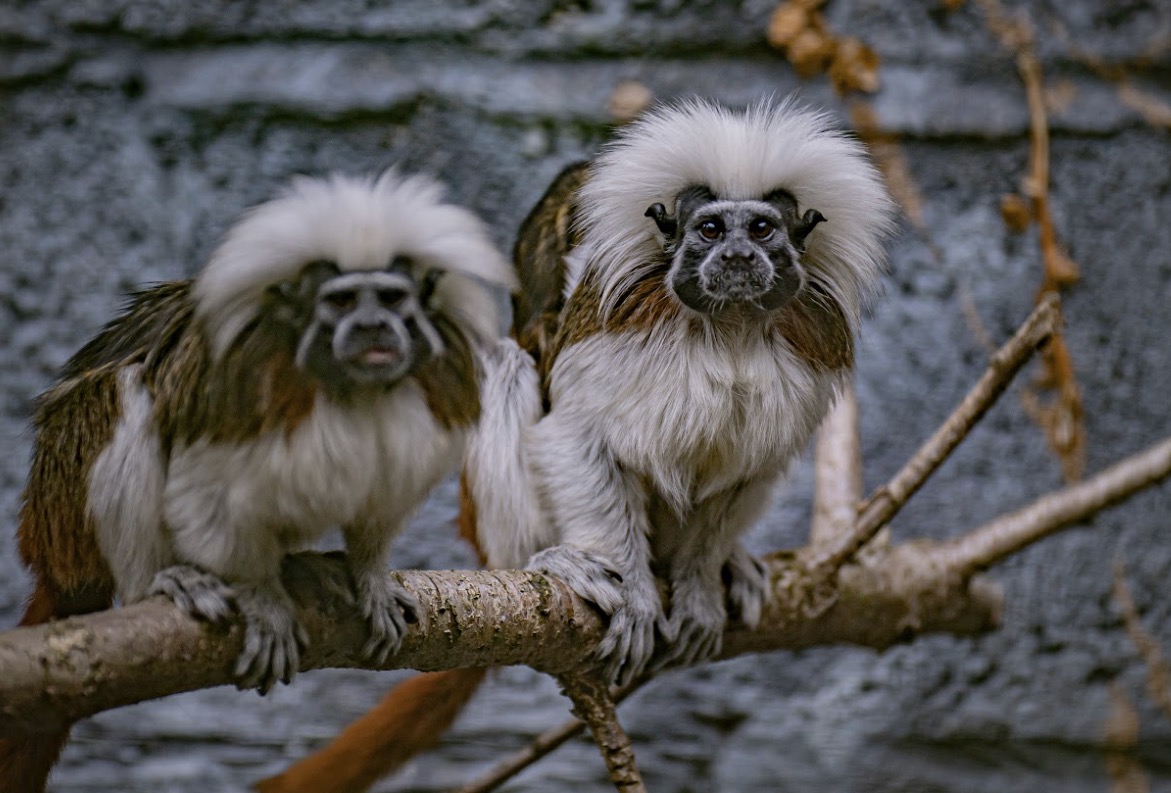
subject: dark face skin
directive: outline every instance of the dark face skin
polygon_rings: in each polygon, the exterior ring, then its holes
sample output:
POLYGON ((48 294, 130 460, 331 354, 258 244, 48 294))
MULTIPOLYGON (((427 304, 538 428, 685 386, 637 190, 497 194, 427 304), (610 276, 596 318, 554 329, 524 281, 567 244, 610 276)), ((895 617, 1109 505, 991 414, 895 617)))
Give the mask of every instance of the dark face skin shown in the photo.
POLYGON ((803 287, 805 276, 800 260, 808 233, 824 219, 816 210, 807 210, 803 216, 798 216, 796 199, 782 189, 756 200, 720 200, 704 186, 684 189, 676 198, 677 217, 669 218, 662 204, 654 204, 646 213, 667 237, 666 250, 673 258, 667 281, 681 303, 700 313, 715 314, 730 310, 772 312, 784 306, 803 287))
POLYGON ((437 274, 433 271, 419 283, 412 277, 410 262, 398 257, 387 269, 341 272, 333 262, 314 262, 306 266, 295 280, 273 287, 275 307, 297 330, 296 364, 331 387, 345 391, 364 386, 387 386, 402 380, 421 364, 442 352, 444 345, 425 308, 432 294, 437 274))

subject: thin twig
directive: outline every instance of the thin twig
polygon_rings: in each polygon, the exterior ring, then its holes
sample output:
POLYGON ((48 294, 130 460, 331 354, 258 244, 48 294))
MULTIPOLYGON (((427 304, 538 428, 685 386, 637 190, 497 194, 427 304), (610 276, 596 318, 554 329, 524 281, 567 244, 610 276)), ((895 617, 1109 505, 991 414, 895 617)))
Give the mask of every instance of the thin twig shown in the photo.
POLYGON ((1115 583, 1112 597, 1122 613, 1127 632, 1146 667, 1147 673, 1147 690, 1152 699, 1171 718, 1171 665, 1165 657, 1156 639, 1144 628, 1126 580, 1124 565, 1120 559, 1115 562, 1115 583))
POLYGON ((1010 340, 992 356, 987 371, 943 424, 887 484, 877 489, 862 507, 854 529, 825 548, 815 549, 809 560, 810 569, 821 579, 830 576, 848 560, 886 524, 960 443, 1004 391, 1038 346, 1052 336, 1060 322, 1059 297, 1047 294, 1010 340))
POLYGON ((858 407, 852 382, 848 383, 822 424, 818 434, 814 455, 815 482, 811 530, 811 542, 815 545, 822 545, 850 530, 857 518, 857 505, 861 497, 862 487, 861 455, 858 427, 858 407))
POLYGON ((936 551, 948 560, 947 567, 958 574, 965 575, 984 569, 1027 546, 1071 524, 1084 520, 1097 512, 1171 476, 1171 437, 1145 450, 1122 460, 1089 479, 1042 497, 1024 508, 1002 516, 985 525, 943 545, 936 551))
MULTIPOLYGON (((529 745, 506 757, 484 773, 457 789, 452 790, 451 793, 489 793, 495 790, 502 784, 581 733, 587 725, 581 720, 574 717, 559 725, 542 733, 531 741, 529 745)), ((612 694, 615 704, 620 703, 649 680, 649 677, 643 677, 633 683, 615 690, 612 694)))
POLYGON ((606 764, 610 780, 620 793, 647 793, 636 763, 630 738, 622 727, 617 717, 615 700, 607 684, 599 676, 571 674, 559 678, 565 693, 573 702, 575 715, 587 724, 606 764))

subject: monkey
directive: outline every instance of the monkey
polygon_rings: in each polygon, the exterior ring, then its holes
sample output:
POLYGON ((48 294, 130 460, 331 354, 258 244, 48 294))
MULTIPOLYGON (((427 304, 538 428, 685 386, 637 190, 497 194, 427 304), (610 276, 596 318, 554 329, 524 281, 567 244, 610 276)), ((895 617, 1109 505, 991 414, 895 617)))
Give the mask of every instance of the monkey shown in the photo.
POLYGON ((768 594, 764 569, 739 540, 763 511, 789 464, 803 449, 853 365, 853 339, 865 302, 876 292, 884 265, 883 243, 893 226, 893 203, 860 144, 834 130, 827 117, 786 102, 761 102, 739 113, 700 99, 661 106, 622 130, 595 160, 577 196, 581 239, 566 261, 566 297, 554 341, 538 365, 511 340, 500 340, 484 374, 485 415, 466 455, 465 469, 487 552, 561 580, 610 619, 596 656, 607 679, 625 685, 649 669, 698 663, 718 655, 730 611, 749 628, 758 623, 768 594), (493 456, 517 461, 507 476, 489 461, 493 456), (666 606, 658 594, 656 577, 668 587, 666 606))
MULTIPOLYGON (((466 436, 479 414, 475 351, 503 332, 501 295, 515 282, 512 270, 475 214, 445 201, 438 181, 389 169, 378 177, 296 177, 284 193, 242 215, 193 279, 157 285, 132 295, 128 308, 76 354, 36 404, 33 457, 20 512, 17 546, 35 584, 21 625, 86 613, 163 594, 196 618, 221 623, 237 611, 244 617, 244 645, 233 670, 238 687, 266 691, 293 678, 307 638, 278 575, 283 555, 340 526, 355 596, 370 631, 363 653, 379 664, 396 651, 419 606, 414 597, 385 573, 385 557, 390 541, 435 483, 458 467, 466 436)), ((40 792, 67 734, 0 741, 0 790, 40 792)))
MULTIPOLYGON (((739 112, 696 98, 656 107, 621 131, 596 159, 562 171, 523 224, 513 254, 522 288, 513 301, 512 336, 485 350, 481 388, 483 414, 468 443, 461 480, 461 526, 490 568, 526 567, 560 579, 610 619, 596 658, 608 678, 624 684, 649 669, 697 663, 717 655, 729 619, 752 629, 761 619, 768 593, 765 568, 740 542, 853 369, 854 339, 864 306, 876 295, 885 263, 884 242, 894 229, 894 204, 860 143, 835 128, 828 116, 787 101, 764 101, 739 112), (668 584, 668 605, 658 596, 656 578, 668 584)), ((257 786, 265 793, 333 793, 365 789, 378 777, 436 742, 484 677, 483 670, 451 670, 408 680, 324 750, 257 786)))
MULTIPOLYGON (((486 677, 487 669, 463 668, 417 675, 392 689, 374 709, 350 725, 324 749, 297 762, 282 773, 262 779, 254 786, 261 793, 356 793, 367 789, 382 777, 395 771, 416 755, 437 744, 486 677)), ((575 194, 587 177, 588 162, 576 162, 561 171, 522 222, 513 249, 513 264, 522 288, 513 292, 511 335, 537 360, 553 339, 564 299, 565 258, 577 243, 575 194)), ((482 565, 497 569, 522 566, 523 560, 488 555, 476 532, 475 505, 471 502, 466 475, 460 478, 459 524, 461 537, 473 547, 482 565)))

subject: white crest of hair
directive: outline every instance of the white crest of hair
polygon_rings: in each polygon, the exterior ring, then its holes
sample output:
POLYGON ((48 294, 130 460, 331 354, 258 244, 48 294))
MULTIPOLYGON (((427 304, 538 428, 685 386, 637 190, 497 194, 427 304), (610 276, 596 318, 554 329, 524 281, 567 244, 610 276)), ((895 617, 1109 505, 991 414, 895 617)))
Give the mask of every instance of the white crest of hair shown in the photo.
POLYGON ((792 98, 780 102, 767 98, 742 111, 727 109, 705 99, 692 99, 659 106, 620 131, 593 164, 590 179, 580 192, 582 243, 568 261, 567 295, 588 269, 601 287, 603 315, 610 312, 623 295, 661 259, 663 237, 644 212, 654 203, 663 203, 673 214, 676 196, 686 187, 707 186, 719 199, 758 199, 780 188, 793 194, 801 213, 812 207, 828 218, 810 234, 802 261, 810 277, 838 301, 854 329, 864 303, 875 293, 885 261, 882 242, 893 226, 894 207, 881 178, 858 141, 835 129, 828 115, 800 107, 792 98))
POLYGON ((511 288, 515 280, 510 266, 497 250, 482 222, 471 211, 444 201, 442 184, 424 175, 403 176, 392 167, 376 179, 335 174, 322 178, 296 177, 283 195, 251 209, 233 226, 196 279, 194 290, 197 314, 209 329, 215 356, 221 356, 258 313, 266 287, 296 276, 305 265, 318 260, 333 261, 341 271, 384 269, 399 254, 417 262, 417 276, 430 267, 444 271, 433 298, 437 308, 453 318, 470 335, 481 340, 499 335, 500 323, 498 303, 485 284, 511 288))

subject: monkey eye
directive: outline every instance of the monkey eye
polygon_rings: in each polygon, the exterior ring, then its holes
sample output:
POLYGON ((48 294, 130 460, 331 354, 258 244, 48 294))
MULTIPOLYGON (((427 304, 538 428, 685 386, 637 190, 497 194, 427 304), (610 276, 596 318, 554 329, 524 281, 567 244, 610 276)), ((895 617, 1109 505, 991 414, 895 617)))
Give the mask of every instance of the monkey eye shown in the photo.
POLYGON ((770 219, 759 217, 752 220, 748 225, 748 231, 751 237, 758 241, 766 241, 772 237, 776 230, 776 226, 770 219))
POLYGON ((393 288, 383 288, 377 290, 376 295, 379 304, 386 308, 395 308, 406 298, 407 294, 405 290, 393 288))
POLYGON ((340 311, 347 312, 351 310, 356 306, 357 300, 357 295, 355 291, 343 289, 329 292, 322 297, 323 302, 331 307, 340 311))
POLYGON ((722 222, 716 219, 709 219, 700 223, 698 227, 699 234, 706 240, 711 241, 717 240, 724 234, 725 228, 722 222))

